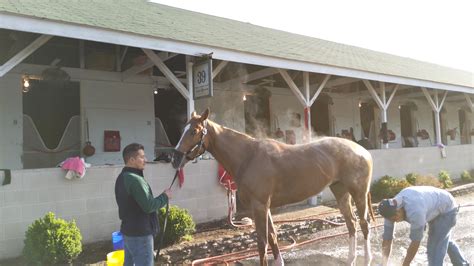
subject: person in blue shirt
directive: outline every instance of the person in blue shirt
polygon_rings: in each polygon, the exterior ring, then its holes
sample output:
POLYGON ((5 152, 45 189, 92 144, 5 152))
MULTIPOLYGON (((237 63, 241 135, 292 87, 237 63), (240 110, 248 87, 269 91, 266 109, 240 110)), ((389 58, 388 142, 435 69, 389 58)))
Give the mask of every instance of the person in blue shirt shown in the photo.
POLYGON ((381 201, 378 207, 379 213, 385 218, 382 248, 383 258, 383 265, 387 265, 391 250, 394 228, 396 222, 407 221, 410 225, 410 237, 411 241, 402 265, 410 265, 410 264, 417 252, 425 230, 426 224, 429 224, 428 239, 427 245, 428 265, 433 266, 443 265, 443 261, 447 252, 453 265, 469 265, 459 248, 450 238, 451 232, 456 223, 456 217, 459 209, 452 195, 446 191, 438 188, 427 186, 413 186, 404 189, 392 199, 385 199, 381 201))

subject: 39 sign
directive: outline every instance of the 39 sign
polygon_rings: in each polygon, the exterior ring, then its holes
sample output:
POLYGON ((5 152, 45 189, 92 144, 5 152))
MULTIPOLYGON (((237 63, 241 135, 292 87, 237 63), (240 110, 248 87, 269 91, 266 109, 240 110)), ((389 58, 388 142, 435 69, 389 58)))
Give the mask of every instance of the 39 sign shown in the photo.
POLYGON ((206 97, 212 97, 213 95, 212 69, 212 59, 206 59, 206 60, 198 62, 193 65, 193 98, 196 99, 206 97))
POLYGON ((197 72, 197 75, 196 84, 199 86, 203 84, 206 84, 207 78, 208 73, 204 70, 197 72))

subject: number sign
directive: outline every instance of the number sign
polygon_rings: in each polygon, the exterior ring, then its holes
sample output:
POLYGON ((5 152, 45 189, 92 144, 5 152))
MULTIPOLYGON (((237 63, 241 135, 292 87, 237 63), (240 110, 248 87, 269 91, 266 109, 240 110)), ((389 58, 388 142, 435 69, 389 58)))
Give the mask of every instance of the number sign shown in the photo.
POLYGON ((212 97, 213 95, 212 69, 212 59, 207 59, 207 60, 195 63, 193 67, 193 98, 196 99, 206 97, 212 97))

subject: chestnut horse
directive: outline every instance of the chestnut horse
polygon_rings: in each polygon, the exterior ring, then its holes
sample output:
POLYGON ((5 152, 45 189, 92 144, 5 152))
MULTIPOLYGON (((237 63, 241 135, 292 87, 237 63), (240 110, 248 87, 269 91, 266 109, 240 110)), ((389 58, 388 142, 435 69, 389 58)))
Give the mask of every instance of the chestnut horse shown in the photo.
POLYGON ((354 201, 359 215, 359 221, 365 240, 365 263, 369 266, 371 259, 370 244, 369 240, 368 209, 373 219, 373 214, 368 191, 372 174, 372 158, 368 151, 356 143, 346 139, 330 137, 322 138, 308 144, 296 145, 289 145, 270 139, 261 140, 222 126, 208 119, 209 108, 199 116, 194 111, 192 117, 186 125, 173 157, 173 167, 177 169, 181 168, 189 161, 194 159, 207 150, 234 178, 238 186, 239 199, 242 203, 250 208, 255 223, 260 261, 260 265, 267 265, 267 242, 270 246, 275 260, 275 264, 280 265, 284 264, 277 242, 277 233, 273 224, 270 208, 281 206, 286 204, 299 202, 320 192, 328 186, 336 197, 340 211, 345 219, 349 234, 349 249, 348 264, 354 264, 356 257, 356 238, 355 219, 351 205, 351 197, 354 201))

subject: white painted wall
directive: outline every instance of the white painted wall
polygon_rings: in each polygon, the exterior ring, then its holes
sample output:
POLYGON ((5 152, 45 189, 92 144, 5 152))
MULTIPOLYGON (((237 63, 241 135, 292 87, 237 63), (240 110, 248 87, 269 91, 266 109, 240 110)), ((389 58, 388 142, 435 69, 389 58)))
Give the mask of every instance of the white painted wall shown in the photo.
POLYGON ((23 134, 22 127, 23 122, 22 115, 22 103, 21 80, 21 76, 13 74, 0 77, 0 168, 17 169, 21 169, 22 167, 21 157, 22 153, 23 134))
MULTIPOLYGON (((96 166, 88 169, 83 179, 77 180, 68 180, 64 178, 66 171, 58 168, 22 170, 12 171, 12 184, 0 187, 0 259, 19 256, 23 247, 24 235, 29 225, 35 220, 42 217, 49 211, 54 212, 58 217, 68 220, 75 220, 83 237, 83 243, 105 240, 111 240, 111 233, 120 229, 120 223, 114 193, 114 187, 115 181, 123 166, 96 166)), ((173 189, 173 196, 170 203, 188 210, 193 217, 195 222, 203 222, 223 218, 227 215, 227 199, 225 189, 218 183, 217 174, 217 163, 213 160, 202 160, 195 164, 190 163, 185 168, 185 181, 182 188, 178 188, 177 181, 173 189)), ((168 164, 148 164, 145 171, 145 177, 150 184, 155 195, 159 194, 170 185, 174 174, 174 169, 168 164)))
MULTIPOLYGON (((85 142, 86 119, 89 119, 89 132, 90 140, 96 149, 96 154, 86 160, 94 165, 111 164, 122 164, 121 152, 103 152, 104 130, 119 130, 121 134, 121 148, 132 142, 138 142, 144 145, 150 160, 154 158, 154 102, 152 86, 153 82, 148 77, 136 77, 123 81, 120 73, 74 69, 64 69, 70 74, 71 80, 80 82, 82 131, 82 141, 85 142)), ((21 160, 23 139, 22 128, 22 103, 21 78, 24 73, 39 75, 45 66, 21 64, 0 79, 0 148, 0 168, 21 169, 23 164, 21 160)))
MULTIPOLYGON (((296 138, 296 143, 303 143, 304 129, 304 107, 290 91, 274 90, 276 91, 271 90, 272 94, 270 101, 270 108, 272 115, 271 125, 273 130, 277 129, 276 121, 277 119, 280 129, 285 133, 286 130, 294 130, 296 138), (301 115, 300 127, 295 127, 291 125, 290 120, 293 113, 297 113, 301 115)), ((279 141, 285 142, 284 138, 279 141)))
MULTIPOLYGON (((81 108, 84 120, 87 120, 89 124, 89 134, 91 143, 96 149, 96 153, 94 156, 87 158, 87 162, 97 165, 106 163, 115 164, 120 164, 123 162, 121 152, 104 152, 104 130, 116 130, 120 131, 121 141, 121 149, 133 142, 137 142, 144 145, 146 154, 149 154, 149 160, 153 159, 155 138, 154 129, 154 100, 152 87, 148 84, 124 83, 120 81, 99 81, 85 80, 81 82, 81 108)), ((83 136, 87 127, 83 126, 84 131, 83 136)))

